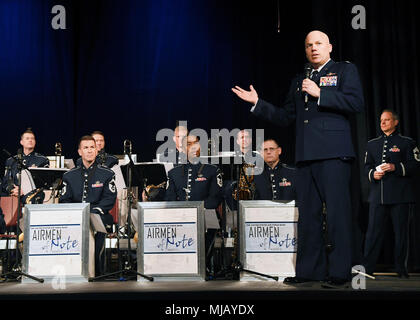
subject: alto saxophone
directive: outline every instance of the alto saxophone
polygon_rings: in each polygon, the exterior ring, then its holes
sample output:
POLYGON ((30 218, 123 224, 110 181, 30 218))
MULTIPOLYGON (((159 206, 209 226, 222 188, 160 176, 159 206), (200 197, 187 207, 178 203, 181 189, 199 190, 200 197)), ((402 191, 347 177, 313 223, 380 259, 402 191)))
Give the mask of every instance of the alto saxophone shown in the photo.
POLYGON ((232 195, 235 200, 252 200, 254 196, 255 192, 254 175, 253 176, 255 164, 250 164, 244 163, 241 168, 240 172, 240 176, 237 188, 233 191, 232 195), (251 174, 247 173, 251 170, 251 174))

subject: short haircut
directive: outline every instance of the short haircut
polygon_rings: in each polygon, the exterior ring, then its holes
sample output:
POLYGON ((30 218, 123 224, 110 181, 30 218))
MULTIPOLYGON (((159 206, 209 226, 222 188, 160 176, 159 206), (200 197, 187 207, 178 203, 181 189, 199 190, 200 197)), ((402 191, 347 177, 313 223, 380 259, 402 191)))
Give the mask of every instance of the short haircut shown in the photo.
POLYGON ((198 142, 200 141, 200 137, 196 135, 191 134, 187 134, 189 135, 184 136, 182 140, 182 144, 187 141, 188 137, 195 137, 198 142))
POLYGON ((391 109, 384 109, 381 113, 381 115, 386 112, 391 113, 394 120, 398 120, 399 122, 399 116, 397 112, 395 110, 391 109))
POLYGON ((21 135, 21 139, 22 139, 24 134, 32 134, 35 138, 35 135, 33 131, 32 132, 32 128, 27 128, 21 135))
POLYGON ((96 130, 98 131, 93 131, 91 134, 91 136, 96 135, 100 135, 105 138, 105 137, 103 132, 96 130))
POLYGON ((273 138, 268 138, 264 140, 264 143, 270 141, 272 141, 276 143, 277 147, 281 147, 280 146, 277 140, 273 138))
POLYGON ((80 148, 80 145, 82 141, 93 141, 95 144, 96 145, 95 139, 90 135, 85 135, 81 137, 78 144, 78 148, 80 148))
POLYGON ((180 130, 184 130, 188 133, 189 132, 187 128, 187 127, 180 125, 179 125, 175 127, 174 132, 178 130, 178 131, 180 130))

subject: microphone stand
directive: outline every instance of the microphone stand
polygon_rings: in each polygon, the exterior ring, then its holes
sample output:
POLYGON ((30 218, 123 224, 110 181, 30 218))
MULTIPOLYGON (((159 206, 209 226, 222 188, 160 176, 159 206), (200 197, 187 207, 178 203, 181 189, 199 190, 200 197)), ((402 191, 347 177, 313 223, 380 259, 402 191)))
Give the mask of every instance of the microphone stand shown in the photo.
MULTIPOLYGON (((127 173, 128 185, 127 192, 128 208, 126 226, 126 230, 128 241, 128 249, 127 260, 124 267, 118 271, 103 275, 93 278, 89 278, 89 282, 95 281, 119 274, 120 276, 119 281, 125 281, 128 279, 123 276, 130 276, 137 275, 142 277, 152 282, 154 279, 153 277, 142 274, 135 270, 134 271, 131 255, 131 218, 131 208, 134 201, 134 197, 132 189, 132 175, 131 170, 135 167, 133 161, 131 157, 131 147, 129 152, 124 147, 124 153, 128 156, 129 160, 129 164, 127 166, 127 173)), ((129 145, 131 146, 131 141, 129 145)), ((119 231, 117 229, 117 234, 119 231)), ((124 144, 125 147, 125 141, 124 144)))
POLYGON ((22 151, 18 149, 18 154, 15 160, 17 166, 18 174, 18 201, 16 229, 16 246, 15 250, 16 260, 15 266, 11 269, 13 270, 0 276, 5 279, 4 282, 11 276, 15 278, 13 280, 17 281, 21 280, 23 276, 27 277, 38 282, 43 283, 44 279, 33 276, 22 272, 22 268, 21 261, 22 258, 19 249, 20 222, 22 210, 21 185, 21 180, 22 170, 27 168, 23 163, 22 151))

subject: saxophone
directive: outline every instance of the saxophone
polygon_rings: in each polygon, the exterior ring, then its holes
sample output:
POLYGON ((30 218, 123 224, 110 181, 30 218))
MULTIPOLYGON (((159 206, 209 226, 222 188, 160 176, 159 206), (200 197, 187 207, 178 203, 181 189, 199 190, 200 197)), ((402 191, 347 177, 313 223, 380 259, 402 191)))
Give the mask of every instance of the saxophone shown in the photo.
POLYGON ((255 164, 250 164, 244 163, 241 168, 239 181, 238 182, 238 187, 233 191, 232 196, 235 200, 252 200, 254 197, 255 191, 254 174, 253 176, 255 164))
POLYGON ((157 185, 150 184, 152 185, 148 185, 144 188, 145 192, 146 198, 148 201, 152 201, 158 196, 160 189, 165 189, 166 187, 166 181, 165 181, 156 186, 157 185))

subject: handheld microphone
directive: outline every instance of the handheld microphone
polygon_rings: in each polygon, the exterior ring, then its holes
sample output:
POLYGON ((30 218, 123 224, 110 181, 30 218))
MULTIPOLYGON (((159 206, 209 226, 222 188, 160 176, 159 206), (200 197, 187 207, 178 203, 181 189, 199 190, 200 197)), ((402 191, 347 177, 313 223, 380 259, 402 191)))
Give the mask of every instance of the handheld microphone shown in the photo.
MULTIPOLYGON (((310 63, 306 63, 308 64, 305 64, 304 69, 305 79, 309 79, 312 72, 312 67, 310 63)), ((308 101, 308 94, 309 93, 305 92, 304 99, 305 105, 307 105, 308 101)))

